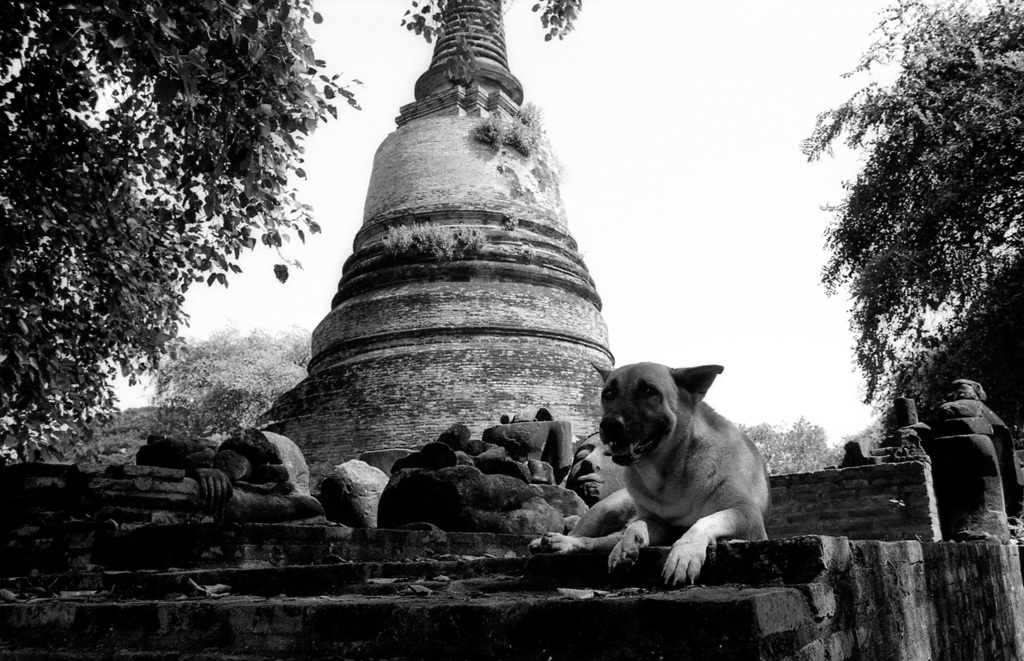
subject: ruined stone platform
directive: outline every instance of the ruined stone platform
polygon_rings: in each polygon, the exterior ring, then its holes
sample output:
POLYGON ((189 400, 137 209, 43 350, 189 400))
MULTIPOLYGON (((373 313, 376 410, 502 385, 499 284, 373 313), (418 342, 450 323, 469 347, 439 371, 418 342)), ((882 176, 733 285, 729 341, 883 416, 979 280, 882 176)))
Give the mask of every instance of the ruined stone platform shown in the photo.
POLYGON ((194 526, 149 526, 132 530, 94 531, 92 560, 110 561, 75 571, 0 579, 17 600, 0 604, 0 660, 118 659, 122 660, 283 659, 659 659, 1024 659, 1024 597, 1017 548, 997 545, 905 542, 868 542, 818 536, 713 546, 698 586, 673 589, 661 587, 658 576, 667 549, 647 549, 632 572, 609 576, 604 554, 529 557, 522 537, 430 531, 357 530, 322 526, 194 526))

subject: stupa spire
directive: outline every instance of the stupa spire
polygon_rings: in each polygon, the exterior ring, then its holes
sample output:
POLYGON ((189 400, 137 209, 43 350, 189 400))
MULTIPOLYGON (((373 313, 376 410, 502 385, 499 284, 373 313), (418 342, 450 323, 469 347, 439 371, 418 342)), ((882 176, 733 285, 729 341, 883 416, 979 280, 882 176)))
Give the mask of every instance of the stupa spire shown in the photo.
POLYGON ((442 13, 443 35, 437 41, 429 68, 418 80, 415 86, 415 99, 419 101, 429 96, 458 86, 469 87, 476 85, 489 91, 500 90, 516 104, 521 104, 523 99, 522 84, 511 74, 508 63, 503 24, 502 0, 448 0, 442 13))
POLYGON ((503 414, 541 406, 584 436, 598 427, 602 382, 594 365, 610 368, 613 362, 597 291, 567 226, 556 160, 542 139, 527 153, 514 146, 482 140, 480 129, 497 117, 516 122, 523 88, 507 69, 500 0, 447 0, 448 30, 436 45, 433 60, 416 87, 416 100, 401 109, 396 128, 377 149, 367 192, 362 228, 356 234, 330 312, 313 333, 309 377, 277 401, 263 419, 272 429, 298 442, 309 460, 339 463, 371 449, 418 448, 457 421, 479 436, 503 414), (468 49, 474 66, 460 71, 459 64, 468 49))

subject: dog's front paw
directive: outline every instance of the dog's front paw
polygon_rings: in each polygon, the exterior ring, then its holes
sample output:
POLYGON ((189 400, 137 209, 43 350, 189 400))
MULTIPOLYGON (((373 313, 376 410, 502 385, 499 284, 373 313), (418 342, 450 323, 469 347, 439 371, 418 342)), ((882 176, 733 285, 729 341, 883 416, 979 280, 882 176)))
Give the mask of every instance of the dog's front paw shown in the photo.
POLYGON ((562 534, 549 532, 537 539, 532 541, 529 546, 531 553, 538 554, 545 553, 564 554, 571 553, 577 550, 579 540, 562 534))
POLYGON ((639 556, 639 546, 635 544, 628 544, 624 538, 614 547, 609 557, 608 562, 609 572, 623 571, 632 567, 635 563, 639 556))
POLYGON ((703 540, 688 540, 683 538, 673 544, 669 553, 662 572, 662 578, 667 585, 692 584, 696 582, 706 558, 707 542, 703 540))
POLYGON ((615 545, 608 559, 609 572, 626 570, 632 567, 637 560, 641 549, 649 545, 649 539, 646 524, 638 520, 626 528, 620 541, 615 545))

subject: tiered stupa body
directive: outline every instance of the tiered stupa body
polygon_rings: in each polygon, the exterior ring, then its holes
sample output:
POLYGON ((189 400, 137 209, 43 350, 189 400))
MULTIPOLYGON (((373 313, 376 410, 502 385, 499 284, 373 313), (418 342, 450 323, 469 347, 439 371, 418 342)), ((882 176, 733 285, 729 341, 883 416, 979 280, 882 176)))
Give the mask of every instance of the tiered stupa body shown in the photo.
POLYGON ((420 446, 457 421, 468 425, 476 437, 505 414, 529 407, 547 407, 557 419, 570 421, 575 435, 588 435, 597 429, 601 380, 593 365, 605 368, 612 364, 599 297, 567 227, 555 161, 545 144, 525 156, 513 147, 488 145, 475 138, 476 128, 493 115, 513 122, 522 101, 522 88, 507 68, 499 0, 467 0, 449 3, 447 35, 436 46, 431 66, 416 84, 415 102, 402 108, 397 128, 376 151, 363 219, 330 312, 313 333, 309 377, 281 398, 266 416, 273 429, 294 439, 312 460, 338 462, 370 449, 420 446), (462 238, 454 257, 400 246, 397 233, 415 231, 462 238), (447 67, 459 43, 468 44, 477 59, 469 80, 452 82, 447 67))

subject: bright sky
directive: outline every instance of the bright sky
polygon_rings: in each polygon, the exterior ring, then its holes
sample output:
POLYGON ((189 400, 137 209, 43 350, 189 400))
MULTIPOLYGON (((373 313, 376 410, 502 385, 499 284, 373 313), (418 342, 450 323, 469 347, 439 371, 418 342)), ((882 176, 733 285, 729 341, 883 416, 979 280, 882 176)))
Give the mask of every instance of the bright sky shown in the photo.
MULTIPOLYGON (((542 107, 547 132, 563 169, 563 194, 570 226, 599 289, 617 365, 647 360, 681 367, 717 362, 725 366, 707 400, 729 419, 746 424, 791 422, 802 416, 826 429, 833 442, 870 424, 871 412, 862 402, 861 379, 854 371, 846 298, 827 298, 818 280, 826 258, 822 236, 830 216, 819 207, 842 199, 842 182, 855 176, 858 163, 853 154, 808 164, 798 146, 812 131, 816 115, 844 101, 867 80, 842 78, 872 41, 884 0, 630 0, 587 0, 576 30, 562 42, 546 42, 531 0, 517 0, 505 16, 510 68, 523 84, 526 98, 542 107)), ((288 254, 304 263, 283 286, 273 278, 274 255, 262 249, 243 262, 244 276, 234 276, 228 289, 198 285, 187 297, 191 337, 203 337, 229 325, 277 330, 295 325, 312 330, 327 313, 358 228, 375 149, 392 130, 400 106, 413 101, 413 84, 429 63, 432 47, 398 26, 410 0, 318 0, 324 23, 313 27, 317 55, 334 71, 365 83, 356 90, 363 111, 341 108, 338 121, 321 128, 309 142, 302 193, 324 230, 305 246, 288 246, 288 254)), ((138 391, 122 395, 125 405, 141 404, 138 391)))

